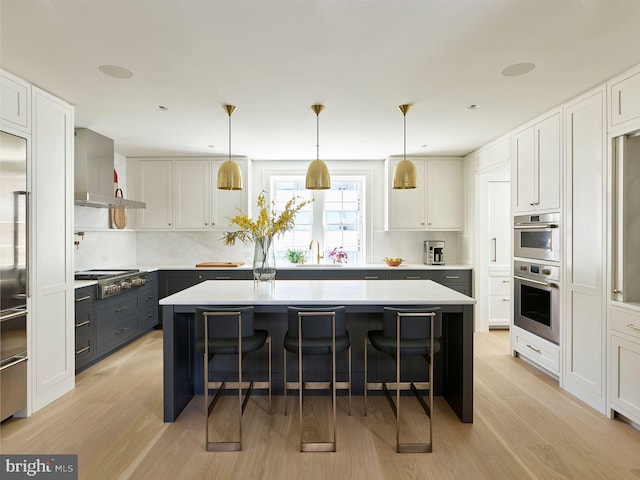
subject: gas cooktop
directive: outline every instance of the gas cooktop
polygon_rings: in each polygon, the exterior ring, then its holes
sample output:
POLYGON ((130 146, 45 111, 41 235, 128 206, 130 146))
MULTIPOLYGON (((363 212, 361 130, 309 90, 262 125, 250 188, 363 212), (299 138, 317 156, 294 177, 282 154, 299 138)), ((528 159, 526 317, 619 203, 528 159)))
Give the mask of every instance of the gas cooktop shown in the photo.
POLYGON ((75 272, 75 280, 97 280, 111 278, 117 276, 125 275, 140 272, 136 269, 90 269, 92 270, 81 271, 75 272))

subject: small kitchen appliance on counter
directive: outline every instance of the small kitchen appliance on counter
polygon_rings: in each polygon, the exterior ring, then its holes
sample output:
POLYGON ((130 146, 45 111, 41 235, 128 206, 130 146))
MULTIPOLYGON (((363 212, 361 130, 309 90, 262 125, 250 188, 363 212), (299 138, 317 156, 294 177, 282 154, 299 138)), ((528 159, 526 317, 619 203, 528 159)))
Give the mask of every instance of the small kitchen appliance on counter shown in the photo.
POLYGON ((424 243, 424 264, 429 265, 445 265, 444 256, 444 250, 445 242, 436 240, 425 240, 424 243))

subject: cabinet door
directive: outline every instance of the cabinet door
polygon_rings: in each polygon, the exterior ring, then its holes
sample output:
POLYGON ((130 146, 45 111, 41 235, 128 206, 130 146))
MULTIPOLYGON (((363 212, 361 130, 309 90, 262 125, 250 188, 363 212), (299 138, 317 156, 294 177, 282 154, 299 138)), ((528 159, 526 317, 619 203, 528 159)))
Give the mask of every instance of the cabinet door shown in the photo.
POLYGON ((393 189, 393 171, 400 159, 393 159, 388 162, 388 170, 387 227, 388 230, 424 230, 426 227, 426 222, 425 215, 426 211, 425 178, 425 161, 421 159, 411 159, 416 168, 417 178, 417 188, 413 189, 393 189))
POLYGON ((174 229, 209 229, 209 217, 210 193, 215 187, 210 181, 210 160, 175 160, 174 165, 174 229))
POLYGON ((610 108, 609 119, 609 124, 610 128, 617 127, 629 121, 640 117, 640 71, 634 74, 613 83, 609 84, 609 104, 610 108))
POLYGON ((173 190, 172 186, 173 164, 172 160, 139 160, 139 191, 142 201, 146 202, 146 208, 139 211, 139 229, 173 229, 173 190))
POLYGON ((560 164, 560 114, 558 113, 538 124, 535 126, 536 140, 537 182, 537 195, 535 201, 535 209, 560 209, 560 181, 561 177, 560 164))
POLYGON ((217 177, 219 168, 223 161, 212 161, 211 176, 211 214, 210 218, 211 224, 211 228, 218 229, 228 229, 233 227, 228 219, 238 215, 242 215, 247 213, 247 194, 248 190, 247 185, 248 181, 247 172, 247 160, 234 159, 239 165, 242 172, 245 187, 241 190, 221 190, 217 189, 217 177))
POLYGON ((32 235, 33 307, 31 313, 31 335, 30 354, 32 411, 36 411, 70 390, 74 388, 75 328, 74 319, 73 236, 73 108, 64 102, 39 89, 32 87, 33 125, 32 161, 33 169, 31 214, 32 235))
POLYGON ((615 335, 610 335, 610 369, 609 373, 610 383, 610 404, 613 409, 620 412, 634 422, 640 422, 640 382, 638 382, 638 373, 640 370, 640 344, 615 335))
POLYGON ((30 132, 30 98, 31 88, 29 84, 5 72, 0 72, 0 119, 10 125, 26 132, 30 132))
POLYGON ((514 135, 513 140, 513 166, 512 177, 513 199, 513 212, 520 212, 533 210, 536 199, 536 191, 535 186, 537 179, 537 172, 535 158, 535 135, 533 126, 514 135))
POLYGON ((464 198, 462 177, 462 161, 457 159, 445 159, 441 160, 427 160, 426 183, 427 205, 427 230, 463 230, 463 202, 464 198))

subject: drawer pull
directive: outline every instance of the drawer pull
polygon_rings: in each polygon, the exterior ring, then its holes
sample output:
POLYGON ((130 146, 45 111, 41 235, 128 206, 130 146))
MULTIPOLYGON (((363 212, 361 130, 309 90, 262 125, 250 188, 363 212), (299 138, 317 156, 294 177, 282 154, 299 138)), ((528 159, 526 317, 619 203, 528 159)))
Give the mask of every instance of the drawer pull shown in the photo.
POLYGON ((506 284, 510 283, 510 280, 502 280, 503 285, 504 284, 506 284))
POLYGON ((81 302, 86 300, 90 300, 92 298, 91 295, 87 295, 87 296, 80 297, 75 299, 76 302, 81 302))
POLYGON ((231 278, 228 276, 216 276, 216 279, 219 280, 228 280, 231 278))
POLYGON ((503 298, 502 301, 504 302, 508 302, 511 300, 508 298, 503 298))
POLYGON ((461 277, 457 276, 445 276, 445 279, 458 279, 461 277))
POLYGON ((82 327, 91 323, 90 320, 87 320, 85 321, 75 325, 76 328, 78 328, 82 327))
POLYGON ((152 295, 150 296, 148 296, 143 299, 146 301, 155 299, 154 298, 154 296, 152 295))
POLYGON ((407 276, 406 279, 419 279, 422 277, 418 276, 407 276))
POLYGON ((89 345, 75 352, 76 355, 79 355, 85 352, 90 351, 90 345, 89 345))
POLYGON ((537 353, 540 354, 542 353, 540 349, 535 348, 529 344, 526 345, 526 346, 537 353))
POLYGON ((116 311, 113 311, 117 313, 125 310, 128 309, 128 306, 125 305, 125 306, 120 307, 114 310, 116 311))
POLYGON ((115 334, 118 335, 119 335, 127 331, 129 329, 126 327, 124 328, 122 328, 118 330, 116 330, 115 334))
POLYGON ((364 278, 365 280, 372 279, 377 279, 380 277, 376 276, 365 276, 364 278))
POLYGON ((635 330, 639 330, 640 332, 640 326, 634 325, 636 324, 629 323, 627 324, 626 325, 626 326, 635 330))

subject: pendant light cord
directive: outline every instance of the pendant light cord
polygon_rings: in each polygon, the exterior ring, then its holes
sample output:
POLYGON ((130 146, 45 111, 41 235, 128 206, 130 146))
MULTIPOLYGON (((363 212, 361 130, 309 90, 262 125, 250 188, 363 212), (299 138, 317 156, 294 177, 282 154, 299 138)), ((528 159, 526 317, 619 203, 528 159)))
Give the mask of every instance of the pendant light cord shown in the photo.
POLYGON ((317 149, 317 160, 319 160, 319 111, 316 115, 317 119, 317 143, 316 147, 317 149))
POLYGON ((229 113, 229 155, 228 160, 231 161, 231 113, 229 113))
POLYGON ((403 115, 404 133, 404 161, 406 161, 406 112, 404 112, 403 115))

